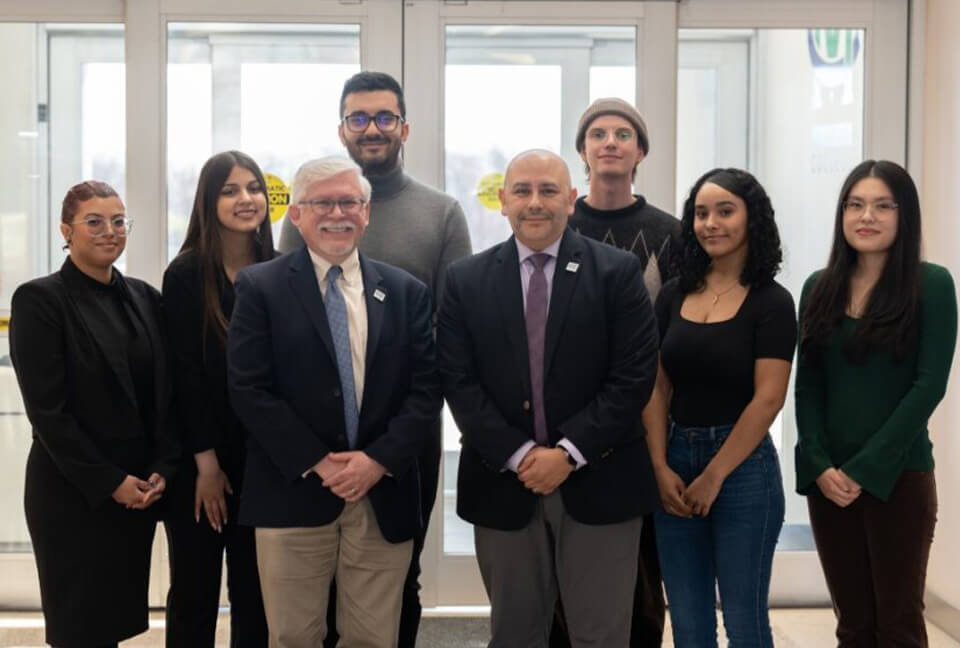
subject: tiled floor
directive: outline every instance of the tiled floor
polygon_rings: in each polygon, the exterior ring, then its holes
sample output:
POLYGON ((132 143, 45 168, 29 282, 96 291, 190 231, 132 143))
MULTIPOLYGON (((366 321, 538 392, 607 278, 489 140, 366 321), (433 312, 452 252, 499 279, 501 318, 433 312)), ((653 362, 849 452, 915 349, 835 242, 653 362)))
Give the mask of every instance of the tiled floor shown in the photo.
MULTIPOLYGON (((829 609, 776 609, 771 613, 776 648, 826 648, 836 645, 833 635, 833 615, 829 609)), ((422 648, 483 648, 486 644, 486 619, 462 619, 446 617, 424 619, 422 648)), ((33 613, 8 613, 0 613, 0 646, 10 648, 38 648, 42 645, 42 622, 38 615, 33 613)), ((121 644, 122 648, 160 648, 163 644, 162 614, 154 614, 151 623, 151 631, 121 644)), ((936 627, 928 624, 930 648, 960 648, 960 642, 952 639, 936 627)), ((228 647, 227 615, 222 615, 216 648, 228 647)), ((664 643, 664 648, 670 648, 674 645, 669 640, 664 643)), ((725 640, 721 640, 721 648, 726 646, 725 640)))

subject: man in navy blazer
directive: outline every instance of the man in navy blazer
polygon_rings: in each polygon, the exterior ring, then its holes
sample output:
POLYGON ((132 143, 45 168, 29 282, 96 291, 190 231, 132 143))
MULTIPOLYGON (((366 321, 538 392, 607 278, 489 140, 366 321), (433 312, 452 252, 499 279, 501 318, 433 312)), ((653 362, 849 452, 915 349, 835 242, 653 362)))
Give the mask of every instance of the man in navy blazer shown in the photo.
POLYGON ((642 515, 655 509, 659 500, 640 417, 654 386, 657 364, 657 337, 654 315, 636 256, 578 235, 566 226, 576 198, 564 160, 546 151, 528 151, 517 156, 508 167, 501 195, 502 210, 515 234, 509 240, 450 267, 438 319, 438 361, 448 403, 463 436, 458 481, 458 515, 475 525, 476 556, 491 603, 492 648, 546 648, 557 594, 564 603, 572 646, 628 646, 642 515))
POLYGON ((235 307, 228 335, 228 377, 232 406, 250 434, 240 523, 256 527, 257 557, 272 648, 319 647, 327 631, 325 613, 332 578, 338 583, 337 627, 343 644, 394 647, 398 629, 402 587, 410 561, 413 535, 423 523, 416 461, 442 405, 435 366, 430 297, 425 285, 404 271, 359 255, 356 248, 369 220, 370 186, 355 163, 343 158, 326 158, 305 163, 294 177, 290 215, 307 245, 273 261, 249 267, 238 274, 235 307))

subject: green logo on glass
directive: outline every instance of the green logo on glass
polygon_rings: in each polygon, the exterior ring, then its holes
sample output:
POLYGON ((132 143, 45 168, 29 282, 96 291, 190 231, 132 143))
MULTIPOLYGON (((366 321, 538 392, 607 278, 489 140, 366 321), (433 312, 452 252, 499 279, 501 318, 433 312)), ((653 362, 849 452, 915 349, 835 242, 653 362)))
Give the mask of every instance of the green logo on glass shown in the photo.
POLYGON ((861 30, 839 29, 813 29, 808 31, 808 46, 812 64, 816 67, 848 67, 853 65, 856 61, 861 48, 861 30))

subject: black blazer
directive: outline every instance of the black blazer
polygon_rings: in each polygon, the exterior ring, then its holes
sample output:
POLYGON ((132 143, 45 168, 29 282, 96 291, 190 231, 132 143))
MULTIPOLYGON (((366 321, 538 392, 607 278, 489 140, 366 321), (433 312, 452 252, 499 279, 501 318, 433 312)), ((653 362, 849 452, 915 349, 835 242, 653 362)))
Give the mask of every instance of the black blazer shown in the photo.
POLYGON ((157 471, 170 481, 180 453, 169 415, 169 381, 159 293, 145 282, 125 276, 120 279, 143 321, 153 349, 155 398, 152 420, 144 422, 137 406, 134 386, 127 366, 122 361, 78 269, 68 258, 59 272, 22 284, 14 294, 10 338, 11 354, 35 440, 39 441, 67 480, 81 491, 92 507, 107 502, 128 473, 144 478, 157 471))
MULTIPOLYGON (((657 366, 657 335, 653 310, 643 281, 641 264, 635 256, 581 236, 568 228, 563 234, 552 284, 545 343, 544 397, 550 444, 568 437, 586 458, 588 465, 571 474, 560 489, 567 512, 575 519, 585 524, 607 524, 627 520, 655 509, 659 500, 640 417, 654 386, 657 366)), ((462 433, 457 510, 464 520, 490 528, 513 530, 526 526, 534 512, 537 496, 523 486, 516 474, 504 468, 511 455, 534 436, 528 357, 518 253, 514 237, 450 268, 438 319, 438 358, 447 401, 462 433)))
POLYGON ((147 630, 147 598, 151 547, 159 502, 145 511, 129 510, 112 500, 112 493, 129 473, 144 479, 156 471, 170 484, 180 451, 168 416, 169 380, 161 324, 162 318, 159 292, 140 280, 122 277, 118 279, 147 335, 152 352, 153 403, 140 403, 124 350, 119 348, 108 319, 91 291, 90 282, 68 258, 59 272, 25 283, 13 293, 10 350, 34 438, 27 463, 24 500, 27 523, 33 544, 44 610, 47 641, 54 645, 113 643, 147 630))
MULTIPOLYGON (((246 268, 237 275, 237 299, 228 334, 228 379, 232 406, 250 434, 240 518, 242 524, 267 527, 316 526, 331 523, 342 512, 344 501, 325 488, 315 474, 302 475, 330 451, 347 451, 340 381, 328 323, 315 271, 306 246, 278 259, 246 268)), ((368 321, 365 382, 359 419, 359 447, 389 471, 368 493, 382 533, 389 542, 405 542, 423 524, 416 462, 442 404, 435 364, 430 295, 424 285, 403 270, 360 256, 368 321)))
MULTIPOLYGON (((247 434, 234 413, 228 397, 225 339, 222 343, 211 324, 204 335, 204 288, 199 254, 194 250, 177 255, 164 272, 162 289, 172 365, 175 369, 173 384, 174 409, 184 453, 183 468, 178 476, 189 493, 189 509, 192 514, 195 468, 194 453, 214 449, 222 470, 227 474, 235 494, 241 493, 247 434)), ((228 322, 231 317, 235 301, 234 285, 222 274, 220 306, 228 322)))

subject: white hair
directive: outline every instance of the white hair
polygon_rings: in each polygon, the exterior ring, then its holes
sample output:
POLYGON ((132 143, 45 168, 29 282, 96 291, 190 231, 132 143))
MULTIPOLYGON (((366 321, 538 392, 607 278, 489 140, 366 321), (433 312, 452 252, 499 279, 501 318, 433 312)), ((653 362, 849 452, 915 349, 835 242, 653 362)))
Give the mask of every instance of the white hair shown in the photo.
POLYGON ((293 179, 291 191, 291 204, 297 204, 304 196, 308 188, 315 183, 324 181, 346 172, 355 172, 364 202, 369 202, 371 195, 371 186, 368 180, 363 176, 361 168, 354 162, 346 157, 338 156, 329 156, 308 161, 299 167, 293 179))

